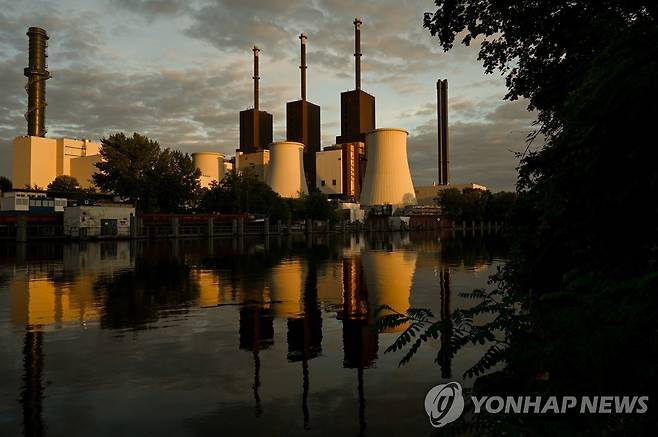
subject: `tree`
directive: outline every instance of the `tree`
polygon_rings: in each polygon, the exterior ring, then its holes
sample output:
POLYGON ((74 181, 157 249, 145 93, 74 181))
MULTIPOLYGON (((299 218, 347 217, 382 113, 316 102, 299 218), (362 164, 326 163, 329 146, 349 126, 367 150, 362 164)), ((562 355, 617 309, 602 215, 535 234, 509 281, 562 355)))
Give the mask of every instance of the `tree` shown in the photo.
POLYGON ((558 131, 568 95, 582 83, 593 60, 612 44, 632 30, 646 26, 655 26, 658 9, 656 2, 647 0, 569 1, 538 1, 516 0, 501 2, 489 0, 436 0, 437 11, 425 13, 424 24, 433 36, 437 36, 442 47, 447 51, 452 48, 457 37, 467 46, 474 42, 480 42, 479 59, 483 61, 485 72, 490 73, 497 70, 506 75, 508 91, 506 98, 513 100, 523 97, 530 99, 530 109, 538 109, 541 129, 548 134, 558 131))
MULTIPOLYGON (((493 383, 511 392, 600 394, 629 392, 657 393, 658 385, 653 365, 658 359, 658 332, 654 309, 658 307, 658 205, 655 201, 658 184, 655 162, 655 116, 658 112, 658 25, 658 3, 645 1, 548 1, 438 0, 438 11, 425 16, 425 24, 447 50, 462 31, 466 45, 480 37, 480 56, 488 72, 498 69, 507 74, 508 98, 528 97, 532 108, 539 110, 539 130, 547 136, 543 146, 522 156, 511 223, 513 252, 506 266, 492 278, 495 290, 473 294, 480 302, 470 310, 455 312, 451 321, 430 323, 429 332, 419 332, 420 344, 440 331, 450 336, 439 352, 452 356, 464 344, 492 341, 492 347, 472 369, 471 375, 480 376, 494 365, 505 364, 503 370, 479 379, 474 386, 486 391, 493 383), (482 314, 496 314, 495 320, 477 325, 473 321, 482 314), (619 382, 619 374, 634 376, 619 382)), ((656 417, 648 415, 610 417, 561 418, 562 434, 639 435, 656 427, 656 417)), ((418 314, 412 313, 400 317, 401 322, 418 320, 418 314)), ((492 420, 487 426, 496 427, 507 422, 492 420)), ((525 422, 522 433, 534 434, 525 422)), ((539 422, 534 431, 546 430, 539 422)), ((411 356, 419 347, 415 344, 410 350, 411 356)))
POLYGON ((10 179, 4 176, 0 176, 0 191, 4 192, 8 191, 12 189, 12 183, 10 179))
POLYGON ((48 186, 48 191, 63 193, 70 192, 74 192, 81 191, 81 188, 76 178, 68 175, 60 175, 55 178, 48 186))
POLYGON ((290 216, 290 210, 287 202, 276 193, 266 184, 258 180, 255 175, 248 172, 240 174, 230 173, 218 183, 213 183, 210 188, 203 192, 200 203, 200 209, 207 212, 238 213, 248 213, 265 215, 274 220, 287 220, 290 216))
POLYGON ((168 149, 161 150, 158 142, 136 133, 132 137, 128 137, 123 133, 117 133, 101 140, 102 147, 100 153, 103 159, 96 165, 99 171, 92 176, 95 185, 104 191, 108 191, 124 197, 135 203, 140 211, 174 212, 189 207, 199 188, 198 178, 201 172, 194 167, 192 159, 186 154, 168 149))

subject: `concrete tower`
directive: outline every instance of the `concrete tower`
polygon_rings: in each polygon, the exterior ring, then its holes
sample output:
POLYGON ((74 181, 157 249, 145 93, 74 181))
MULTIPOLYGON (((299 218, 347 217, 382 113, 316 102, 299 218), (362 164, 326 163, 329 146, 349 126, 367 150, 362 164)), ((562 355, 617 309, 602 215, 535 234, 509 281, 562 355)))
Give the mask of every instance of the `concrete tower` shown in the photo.
POLYGON ((407 205, 416 204, 416 199, 407 158, 407 138, 408 134, 404 129, 377 129, 367 134, 366 142, 369 153, 368 162, 365 178, 360 200, 362 205, 379 205, 388 204, 398 208, 407 205))
POLYGON ((267 184, 282 197, 291 198, 296 198, 308 193, 303 165, 304 145, 298 142, 278 142, 270 144, 270 154, 269 169, 267 175, 267 184))
POLYGON ((254 45, 252 50, 254 55, 254 73, 253 77, 254 83, 254 108, 246 110, 240 112, 240 146, 239 151, 246 153, 256 152, 267 148, 272 141, 273 135, 273 123, 272 114, 259 110, 259 57, 260 49, 254 45))
POLYGON ((320 107, 306 100, 306 35, 302 33, 299 37, 301 44, 301 63, 300 67, 301 75, 301 99, 293 102, 288 102, 286 107, 287 119, 287 140, 304 144, 304 169, 308 188, 313 189, 316 184, 316 158, 315 154, 320 151, 320 107))

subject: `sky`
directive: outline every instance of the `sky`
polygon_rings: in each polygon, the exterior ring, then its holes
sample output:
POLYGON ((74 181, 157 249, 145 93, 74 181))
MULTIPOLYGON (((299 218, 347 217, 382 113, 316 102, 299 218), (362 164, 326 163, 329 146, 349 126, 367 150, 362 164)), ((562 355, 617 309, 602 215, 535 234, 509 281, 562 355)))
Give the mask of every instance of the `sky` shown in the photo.
POLYGON ((514 189, 518 160, 514 152, 522 152, 535 115, 526 110, 527 101, 503 101, 506 91, 504 77, 497 73, 485 75, 477 55, 479 45, 468 47, 456 44, 447 54, 422 25, 423 13, 436 8, 431 0, 129 0, 0 0, 0 175, 11 176, 11 143, 16 136, 27 134, 24 68, 27 64, 27 27, 44 27, 49 34, 48 65, 53 78, 47 82, 46 136, 98 139, 116 132, 138 132, 159 141, 161 145, 188 152, 217 151, 233 155, 239 143, 239 111, 253 106, 252 45, 260 47, 260 108, 274 114, 274 141, 285 139, 285 103, 300 99, 299 70, 299 33, 307 34, 308 100, 321 106, 322 147, 332 145, 340 131, 340 93, 354 88, 354 16, 362 18, 362 89, 376 97, 376 126, 403 128, 409 132, 408 157, 415 185, 429 185, 437 179, 436 81, 440 78, 449 80, 449 124, 451 183, 482 183, 493 191, 514 189))

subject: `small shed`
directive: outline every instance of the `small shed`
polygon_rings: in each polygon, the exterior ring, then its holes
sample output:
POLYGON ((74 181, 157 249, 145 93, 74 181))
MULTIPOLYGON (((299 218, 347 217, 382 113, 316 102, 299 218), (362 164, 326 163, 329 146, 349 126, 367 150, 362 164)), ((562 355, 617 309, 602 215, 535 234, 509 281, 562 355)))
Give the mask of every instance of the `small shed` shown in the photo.
POLYGON ((64 210, 64 235, 77 238, 117 238, 130 236, 131 216, 135 216, 135 209, 132 205, 126 204, 99 204, 95 205, 83 205, 68 207, 64 210))

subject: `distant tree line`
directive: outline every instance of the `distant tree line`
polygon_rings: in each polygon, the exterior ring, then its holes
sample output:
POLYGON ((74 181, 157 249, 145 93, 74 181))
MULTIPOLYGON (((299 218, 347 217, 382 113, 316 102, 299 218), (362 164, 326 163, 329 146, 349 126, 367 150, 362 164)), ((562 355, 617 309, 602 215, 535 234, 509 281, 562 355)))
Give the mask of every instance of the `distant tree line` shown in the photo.
POLYGON ((506 221, 510 218, 514 208, 517 197, 517 194, 513 192, 493 192, 467 188, 462 190, 452 188, 439 191, 438 197, 443 215, 457 222, 465 221, 469 222, 474 221, 506 221))

